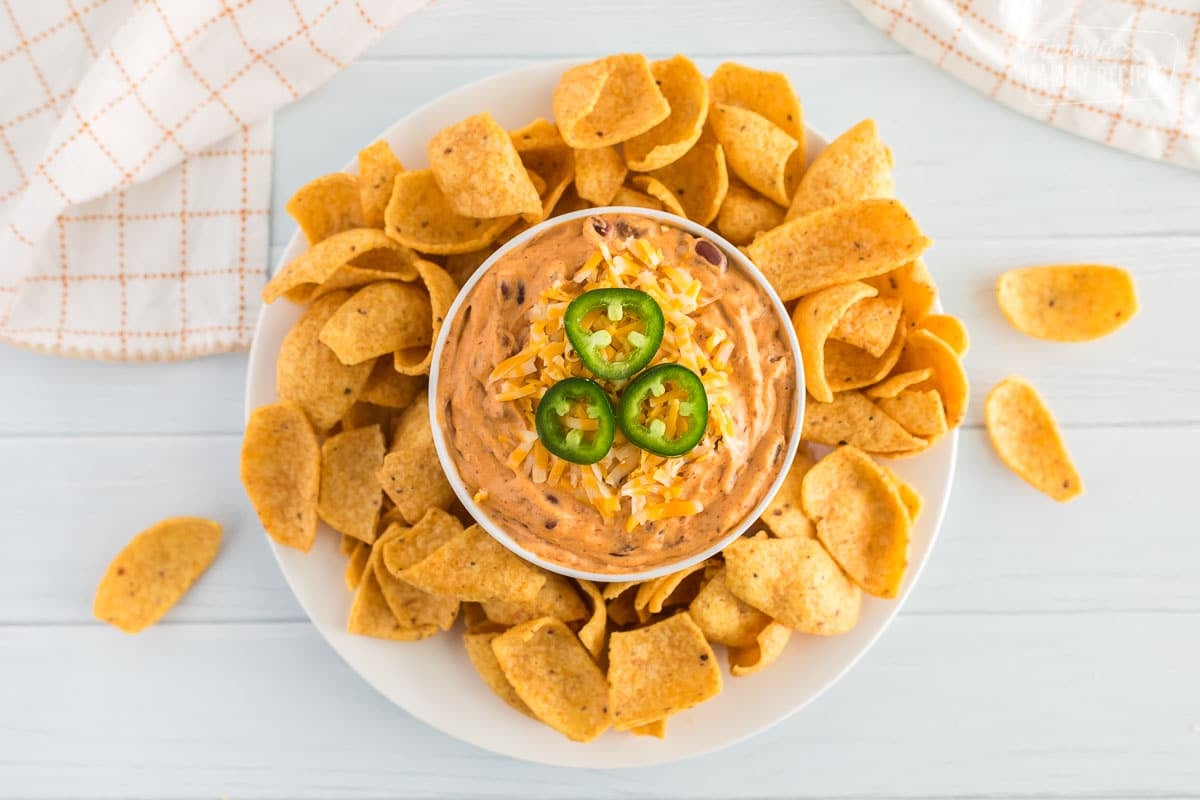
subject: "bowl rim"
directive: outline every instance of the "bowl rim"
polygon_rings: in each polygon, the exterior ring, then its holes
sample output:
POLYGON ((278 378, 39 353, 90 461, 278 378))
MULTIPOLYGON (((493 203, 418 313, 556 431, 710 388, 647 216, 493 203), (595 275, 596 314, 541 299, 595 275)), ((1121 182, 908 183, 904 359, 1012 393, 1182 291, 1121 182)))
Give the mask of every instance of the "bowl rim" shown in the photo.
POLYGON ((741 536, 757 522, 786 479, 801 441, 806 390, 800 345, 783 302, 760 269, 742 251, 716 232, 698 223, 668 212, 629 206, 605 206, 585 209, 549 218, 529 228, 502 245, 482 263, 460 289, 445 316, 432 349, 428 389, 428 408, 435 449, 442 469, 455 494, 472 518, 491 536, 516 555, 549 571, 569 577, 601 583, 651 580, 682 570, 711 558, 741 536), (555 563, 523 547, 481 508, 463 482, 439 417, 438 388, 443 354, 454 322, 474 288, 502 257, 552 228, 592 216, 620 213, 657 220, 696 236, 710 239, 749 277, 770 301, 793 358, 795 382, 791 411, 793 424, 787 438, 783 463, 774 480, 748 514, 725 535, 705 549, 688 557, 638 571, 611 573, 593 572, 555 563))

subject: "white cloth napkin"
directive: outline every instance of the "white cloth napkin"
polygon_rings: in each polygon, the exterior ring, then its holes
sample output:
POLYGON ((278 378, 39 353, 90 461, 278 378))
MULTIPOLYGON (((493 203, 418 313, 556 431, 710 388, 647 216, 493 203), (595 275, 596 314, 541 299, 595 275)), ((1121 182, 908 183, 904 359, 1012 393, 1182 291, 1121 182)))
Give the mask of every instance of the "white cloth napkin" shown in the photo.
POLYGON ((0 0, 0 329, 0 341, 61 355, 124 360, 165 360, 243 348, 249 345, 266 268, 273 111, 305 95, 357 56, 397 20, 430 0, 0 0))
POLYGON ((1140 155, 1200 169, 1200 4, 1193 0, 849 0, 868 19, 907 48, 979 90, 1017 110, 1072 132, 1140 155))

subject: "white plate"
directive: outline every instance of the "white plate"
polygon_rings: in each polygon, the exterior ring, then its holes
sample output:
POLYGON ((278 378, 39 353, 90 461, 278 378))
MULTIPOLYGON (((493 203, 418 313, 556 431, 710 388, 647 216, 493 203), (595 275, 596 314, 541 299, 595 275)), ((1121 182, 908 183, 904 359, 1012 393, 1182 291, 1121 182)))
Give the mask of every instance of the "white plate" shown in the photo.
MULTIPOLYGON (((913 532, 908 573, 899 600, 865 599, 858 627, 836 638, 795 635, 778 663, 759 674, 734 680, 725 673, 725 691, 713 700, 670 719, 665 741, 610 731, 591 743, 578 744, 508 708, 479 678, 465 653, 458 629, 420 642, 398 643, 350 635, 344 629, 352 598, 342 582, 345 559, 338 551, 338 536, 323 530, 308 555, 271 543, 278 563, 295 595, 322 635, 350 666, 390 701, 442 732, 490 751, 517 758, 560 766, 599 768, 648 766, 700 755, 739 742, 792 715, 832 685, 867 651, 892 620, 915 583, 933 547, 948 499, 957 448, 956 432, 922 456, 888 464, 922 493, 927 503, 913 532)), ((383 136, 409 168, 426 164, 425 144, 440 128, 486 109, 505 127, 518 128, 537 116, 551 117, 550 97, 565 64, 538 65, 501 74, 451 92, 396 123, 383 136)), ((300 308, 283 300, 261 310, 249 362, 246 397, 247 416, 252 408, 276 401, 275 364, 283 337, 299 315, 300 308)), ((306 248, 298 233, 287 247, 280 263, 287 263, 306 248)), ((809 130, 809 158, 824 145, 824 140, 809 130)), ((346 170, 357 171, 352 160, 346 170)))

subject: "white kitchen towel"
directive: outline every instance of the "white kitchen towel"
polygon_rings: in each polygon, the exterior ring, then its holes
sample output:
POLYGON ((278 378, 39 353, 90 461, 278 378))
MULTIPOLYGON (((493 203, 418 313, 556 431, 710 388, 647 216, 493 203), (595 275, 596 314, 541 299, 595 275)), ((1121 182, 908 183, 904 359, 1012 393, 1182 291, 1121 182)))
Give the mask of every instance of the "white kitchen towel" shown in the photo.
POLYGON ((849 0, 871 21, 908 49, 1010 107, 1073 133, 1140 155, 1200 169, 1200 3, 1195 0, 849 0))
POLYGON ((356 57, 397 20, 430 0, 0 0, 0 305, 0 341, 60 355, 121 360, 165 360, 245 348, 251 339, 267 259, 273 111, 311 91, 356 57))

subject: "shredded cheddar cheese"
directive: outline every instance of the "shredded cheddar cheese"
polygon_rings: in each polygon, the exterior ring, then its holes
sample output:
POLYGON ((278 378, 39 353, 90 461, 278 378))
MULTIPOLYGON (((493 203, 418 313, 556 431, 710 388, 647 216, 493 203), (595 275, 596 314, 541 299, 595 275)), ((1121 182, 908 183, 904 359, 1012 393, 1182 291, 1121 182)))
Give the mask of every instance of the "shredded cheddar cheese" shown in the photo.
MULTIPOLYGON (((587 500, 605 519, 612 520, 624 507, 627 530, 672 517, 692 516, 704 510, 701 501, 686 496, 688 487, 679 475, 688 465, 710 459, 719 441, 733 434, 729 364, 735 344, 724 330, 701 330, 692 315, 701 307, 703 284, 685 269, 665 261, 662 251, 643 239, 632 238, 620 243, 615 254, 604 242, 569 279, 557 282, 544 291, 530 313, 528 343, 521 351, 496 365, 489 378, 490 390, 498 401, 513 403, 528 425, 512 445, 506 466, 536 483, 570 490, 587 500), (668 458, 649 453, 630 443, 618 430, 611 452, 594 465, 576 465, 550 454, 537 438, 534 421, 537 404, 551 385, 570 376, 595 379, 582 364, 567 339, 562 319, 572 299, 588 291, 605 288, 632 288, 648 293, 661 307, 666 324, 662 344, 652 363, 677 362, 700 376, 709 400, 708 429, 697 447, 680 457, 668 458)), ((688 419, 679 413, 685 394, 676 390, 656 399, 651 419, 660 420, 668 434, 673 436, 688 419)), ((567 427, 594 430, 594 419, 570 418, 567 427)), ((626 382, 599 381, 612 393, 618 393, 626 382)), ((614 320, 613 331, 620 332, 619 320, 614 320)))

